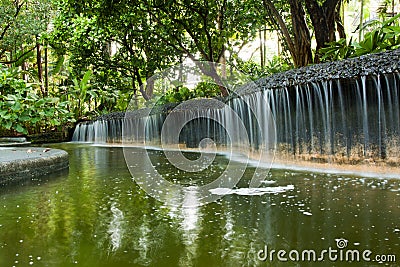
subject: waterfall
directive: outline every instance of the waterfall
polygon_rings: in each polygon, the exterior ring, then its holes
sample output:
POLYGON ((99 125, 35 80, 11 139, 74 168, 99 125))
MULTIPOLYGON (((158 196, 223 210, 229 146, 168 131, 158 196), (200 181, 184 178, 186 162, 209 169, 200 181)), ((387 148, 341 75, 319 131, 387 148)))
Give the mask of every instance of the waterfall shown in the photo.
POLYGON ((82 122, 77 125, 73 134, 72 141, 77 142, 105 143, 118 143, 122 141, 121 137, 122 135, 122 120, 117 119, 115 120, 104 120, 88 121, 82 122))
POLYGON ((102 120, 77 124, 72 141, 79 141, 101 143, 117 143, 122 141, 122 128, 129 129, 123 139, 136 143, 146 142, 156 144, 160 142, 160 136, 162 131, 166 143, 178 142, 189 147, 197 147, 202 139, 206 137, 214 140, 217 144, 226 145, 232 142, 248 142, 256 150, 260 147, 269 147, 261 133, 268 132, 269 123, 268 108, 263 100, 267 101, 276 125, 277 149, 278 154, 288 157, 300 157, 311 160, 324 161, 345 159, 356 161, 370 158, 379 159, 395 158, 400 156, 400 116, 399 103, 400 77, 399 73, 373 75, 350 79, 334 79, 272 89, 266 89, 229 100, 224 108, 208 109, 192 109, 173 111, 167 114, 154 114, 144 117, 128 116, 124 119, 102 120), (241 124, 246 128, 246 134, 238 131, 232 135, 223 125, 239 129, 241 124), (169 129, 162 129, 167 116, 172 116, 172 123, 169 129), (177 138, 175 129, 183 122, 186 122, 177 138), (234 110, 234 116, 230 110, 234 110))

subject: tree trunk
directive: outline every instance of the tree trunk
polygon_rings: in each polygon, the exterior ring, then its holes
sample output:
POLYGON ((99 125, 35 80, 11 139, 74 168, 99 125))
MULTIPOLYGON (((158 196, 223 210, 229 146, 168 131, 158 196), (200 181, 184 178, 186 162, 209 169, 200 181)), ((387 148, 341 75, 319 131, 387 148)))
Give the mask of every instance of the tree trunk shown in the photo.
POLYGON ((259 33, 259 39, 260 55, 260 63, 262 64, 260 64, 263 69, 265 67, 264 62, 264 53, 263 40, 262 31, 260 28, 259 33))
POLYGON ((396 16, 395 15, 395 2, 396 1, 392 0, 392 17, 396 16))
POLYGON ((133 98, 134 107, 132 108, 137 109, 139 108, 137 93, 137 90, 135 80, 135 75, 132 75, 131 78, 131 82, 133 93, 134 93, 133 98))
POLYGON ((289 2, 291 9, 292 20, 295 50, 296 51, 294 59, 294 63, 296 67, 306 66, 312 62, 311 43, 311 39, 309 30, 306 23, 305 17, 305 13, 303 8, 302 3, 297 0, 290 0, 289 2))
MULTIPOLYGON (((24 60, 21 65, 23 71, 22 74, 22 79, 26 82, 28 81, 28 77, 26 73, 26 72, 28 69, 27 62, 24 60)), ((23 51, 24 51, 24 49, 22 45, 21 46, 20 50, 23 51)))
POLYGON ((49 89, 49 85, 48 68, 48 47, 46 44, 45 48, 44 52, 45 52, 44 58, 45 62, 44 74, 45 84, 45 90, 46 96, 47 96, 49 89))
POLYGON ((342 0, 326 0, 321 6, 317 0, 305 0, 305 4, 308 12, 309 13, 314 30, 317 44, 316 51, 316 56, 314 62, 319 63, 318 52, 321 48, 326 47, 326 43, 331 42, 336 40, 335 34, 336 30, 335 26, 337 6, 342 0))
POLYGON ((289 30, 283 18, 278 11, 272 1, 268 0, 263 0, 263 4, 265 9, 270 12, 271 17, 278 30, 283 38, 284 42, 287 46, 294 63, 295 67, 305 66, 312 63, 311 43, 310 32, 307 26, 305 14, 301 1, 295 0, 289 0, 290 6, 290 10, 292 18, 293 36, 291 35, 289 30))
MULTIPOLYGON (((270 15, 271 18, 277 28, 278 32, 282 35, 284 42, 287 46, 293 60, 293 62, 296 55, 296 51, 295 46, 287 26, 283 18, 280 14, 271 0, 263 0, 263 3, 265 10, 269 11, 270 15)), ((297 66, 296 63, 295 66, 297 66)))
POLYGON ((143 82, 140 75, 139 70, 138 68, 134 68, 134 76, 135 76, 139 86, 139 89, 143 97, 146 101, 149 101, 151 99, 146 93, 143 82))
POLYGON ((344 3, 340 2, 339 2, 336 9, 335 16, 336 27, 339 34, 339 38, 344 39, 346 39, 346 35, 344 25, 344 20, 343 22, 344 17, 344 13, 342 16, 342 12, 344 3))
POLYGON ((364 11, 363 13, 364 9, 364 5, 365 1, 363 0, 361 0, 360 16, 359 33, 359 42, 361 42, 363 35, 363 29, 364 27, 363 23, 364 11))
POLYGON ((37 52, 36 54, 37 64, 38 78, 40 86, 40 90, 41 90, 43 96, 46 96, 46 94, 45 90, 43 86, 43 78, 42 63, 41 50, 41 46, 38 40, 38 38, 36 38, 36 48, 37 52))
POLYGON ((264 56, 263 54, 264 62, 264 68, 266 65, 267 61, 266 57, 267 58, 267 31, 266 26, 264 26, 263 35, 263 50, 264 56))
POLYGON ((221 77, 222 79, 226 79, 227 77, 226 66, 226 62, 225 47, 221 48, 223 49, 222 54, 219 60, 219 62, 221 65, 221 77))
POLYGON ((155 83, 154 79, 150 78, 148 78, 146 82, 145 91, 148 98, 151 99, 153 97, 154 87, 154 83, 155 83))

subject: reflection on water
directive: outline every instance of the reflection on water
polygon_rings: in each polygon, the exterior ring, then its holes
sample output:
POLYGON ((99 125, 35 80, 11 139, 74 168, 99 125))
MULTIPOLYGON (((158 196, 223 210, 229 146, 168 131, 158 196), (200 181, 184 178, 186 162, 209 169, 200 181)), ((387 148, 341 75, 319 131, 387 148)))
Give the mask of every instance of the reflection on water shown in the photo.
POLYGON ((124 216, 122 211, 116 207, 116 203, 113 203, 111 207, 112 217, 112 219, 109 225, 108 233, 110 234, 110 238, 112 247, 111 250, 114 251, 118 249, 121 245, 121 241, 123 236, 123 231, 122 227, 124 216))
MULTIPOLYGON (((28 185, 1 187, 0 198, 0 266, 207 266, 332 266, 332 262, 294 263, 262 262, 257 259, 257 253, 267 245, 272 249, 298 250, 307 249, 321 250, 330 247, 336 247, 335 239, 344 238, 349 240, 348 248, 362 250, 369 249, 375 254, 397 254, 399 264, 400 255, 400 179, 378 179, 310 173, 295 171, 272 170, 265 185, 284 188, 293 185, 289 190, 278 190, 252 196, 248 195, 229 194, 212 204, 194 208, 168 207, 148 196, 132 181, 124 160, 121 148, 83 146, 74 144, 56 145, 70 152, 70 172, 34 181, 28 185)), ((194 203, 198 201, 196 187, 186 189, 186 199, 194 203)), ((217 156, 213 168, 223 169, 226 159, 217 156)), ((162 166, 163 160, 158 151, 154 155, 162 166)), ((355 262, 350 266, 367 266, 364 262, 355 262)), ((179 180, 179 176, 172 172, 172 180, 179 180)), ((189 182, 189 177, 183 176, 184 184, 189 182)), ((251 178, 251 168, 245 174, 251 178)), ((209 174, 218 170, 210 169, 209 174)))

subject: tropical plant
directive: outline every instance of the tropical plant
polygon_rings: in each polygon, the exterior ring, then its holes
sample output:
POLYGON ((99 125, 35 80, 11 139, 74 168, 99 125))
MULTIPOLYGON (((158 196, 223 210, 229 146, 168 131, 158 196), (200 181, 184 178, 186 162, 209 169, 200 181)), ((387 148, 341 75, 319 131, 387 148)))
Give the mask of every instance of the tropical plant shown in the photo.
POLYGON ((340 40, 328 43, 326 47, 320 49, 319 53, 320 53, 322 62, 328 61, 332 61, 345 59, 351 57, 355 52, 355 48, 353 44, 352 43, 352 39, 350 39, 349 43, 347 43, 345 38, 340 39, 340 40))
POLYGON ((382 23, 381 27, 365 34, 364 39, 358 43, 355 43, 355 51, 354 56, 359 56, 367 54, 372 53, 380 52, 388 50, 396 49, 400 47, 400 26, 392 26, 391 24, 395 21, 400 18, 400 13, 394 17, 382 23))
POLYGON ((347 58, 355 57, 373 53, 396 49, 400 48, 400 26, 391 25, 400 18, 400 13, 394 17, 386 21, 382 22, 380 27, 373 30, 365 34, 363 39, 359 42, 353 43, 351 39, 348 44, 345 39, 341 39, 336 42, 327 43, 327 47, 320 49, 320 54, 323 61, 328 61, 339 60, 347 58))
POLYGON ((73 114, 69 112, 67 108, 68 102, 62 101, 57 97, 42 97, 35 93, 34 84, 27 84, 22 80, 15 77, 19 74, 5 68, 0 70, 0 87, 1 91, 0 98, 0 133, 12 133, 28 134, 39 133, 43 131, 55 130, 69 123, 74 122, 73 114))
MULTIPOLYGON (((90 97, 96 98, 97 96, 96 92, 91 90, 90 91, 90 86, 89 82, 92 74, 92 70, 87 70, 84 74, 82 78, 83 79, 78 80, 77 76, 72 78, 73 84, 73 90, 69 92, 74 96, 76 96, 75 102, 76 101, 78 102, 74 105, 74 109, 73 113, 74 113, 76 118, 78 118, 82 116, 84 108, 84 104, 86 100, 90 97)), ((73 73, 71 69, 69 73, 73 73)))

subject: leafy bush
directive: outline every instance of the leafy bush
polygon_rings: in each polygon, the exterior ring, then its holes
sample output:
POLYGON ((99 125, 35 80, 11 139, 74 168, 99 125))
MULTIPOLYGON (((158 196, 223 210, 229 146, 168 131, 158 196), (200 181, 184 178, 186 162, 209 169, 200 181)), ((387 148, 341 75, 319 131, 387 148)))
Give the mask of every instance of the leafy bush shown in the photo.
POLYGON ((383 52, 383 51, 392 50, 400 48, 400 27, 391 25, 395 21, 400 18, 400 13, 394 17, 382 23, 381 27, 373 30, 365 34, 364 39, 357 43, 357 42, 352 43, 352 39, 348 44, 345 39, 341 39, 338 41, 328 43, 326 47, 319 50, 321 57, 321 61, 331 61, 360 56, 372 53, 383 52))
POLYGON ((191 91, 189 88, 181 86, 173 89, 170 89, 163 95, 157 100, 156 105, 163 105, 169 103, 177 103, 196 98, 207 98, 216 97, 220 95, 220 91, 218 85, 208 82, 201 82, 191 91))
POLYGON ((246 75, 246 76, 252 80, 256 80, 262 77, 268 76, 277 73, 286 71, 294 67, 286 62, 283 58, 278 56, 274 56, 271 60, 267 61, 266 66, 263 67, 259 64, 251 60, 247 61, 244 61, 238 58, 236 60, 239 71, 246 75))
POLYGON ((355 52, 355 48, 352 44, 352 38, 347 44, 346 39, 342 38, 338 41, 331 42, 327 44, 327 47, 322 48, 318 51, 321 56, 321 61, 324 62, 329 61, 333 61, 345 59, 351 57, 355 52))
POLYGON ((372 31, 366 34, 361 42, 354 44, 355 50, 354 56, 359 56, 371 53, 373 53, 400 48, 400 26, 389 26, 385 23, 383 27, 372 31))
POLYGON ((0 69, 0 132, 5 133, 19 133, 26 134, 39 133, 42 131, 56 128, 70 122, 74 121, 73 116, 67 109, 68 102, 61 102, 59 98, 51 97, 41 97, 35 93, 35 91, 31 84, 27 84, 22 80, 17 78, 15 72, 11 72, 7 69, 0 69))

